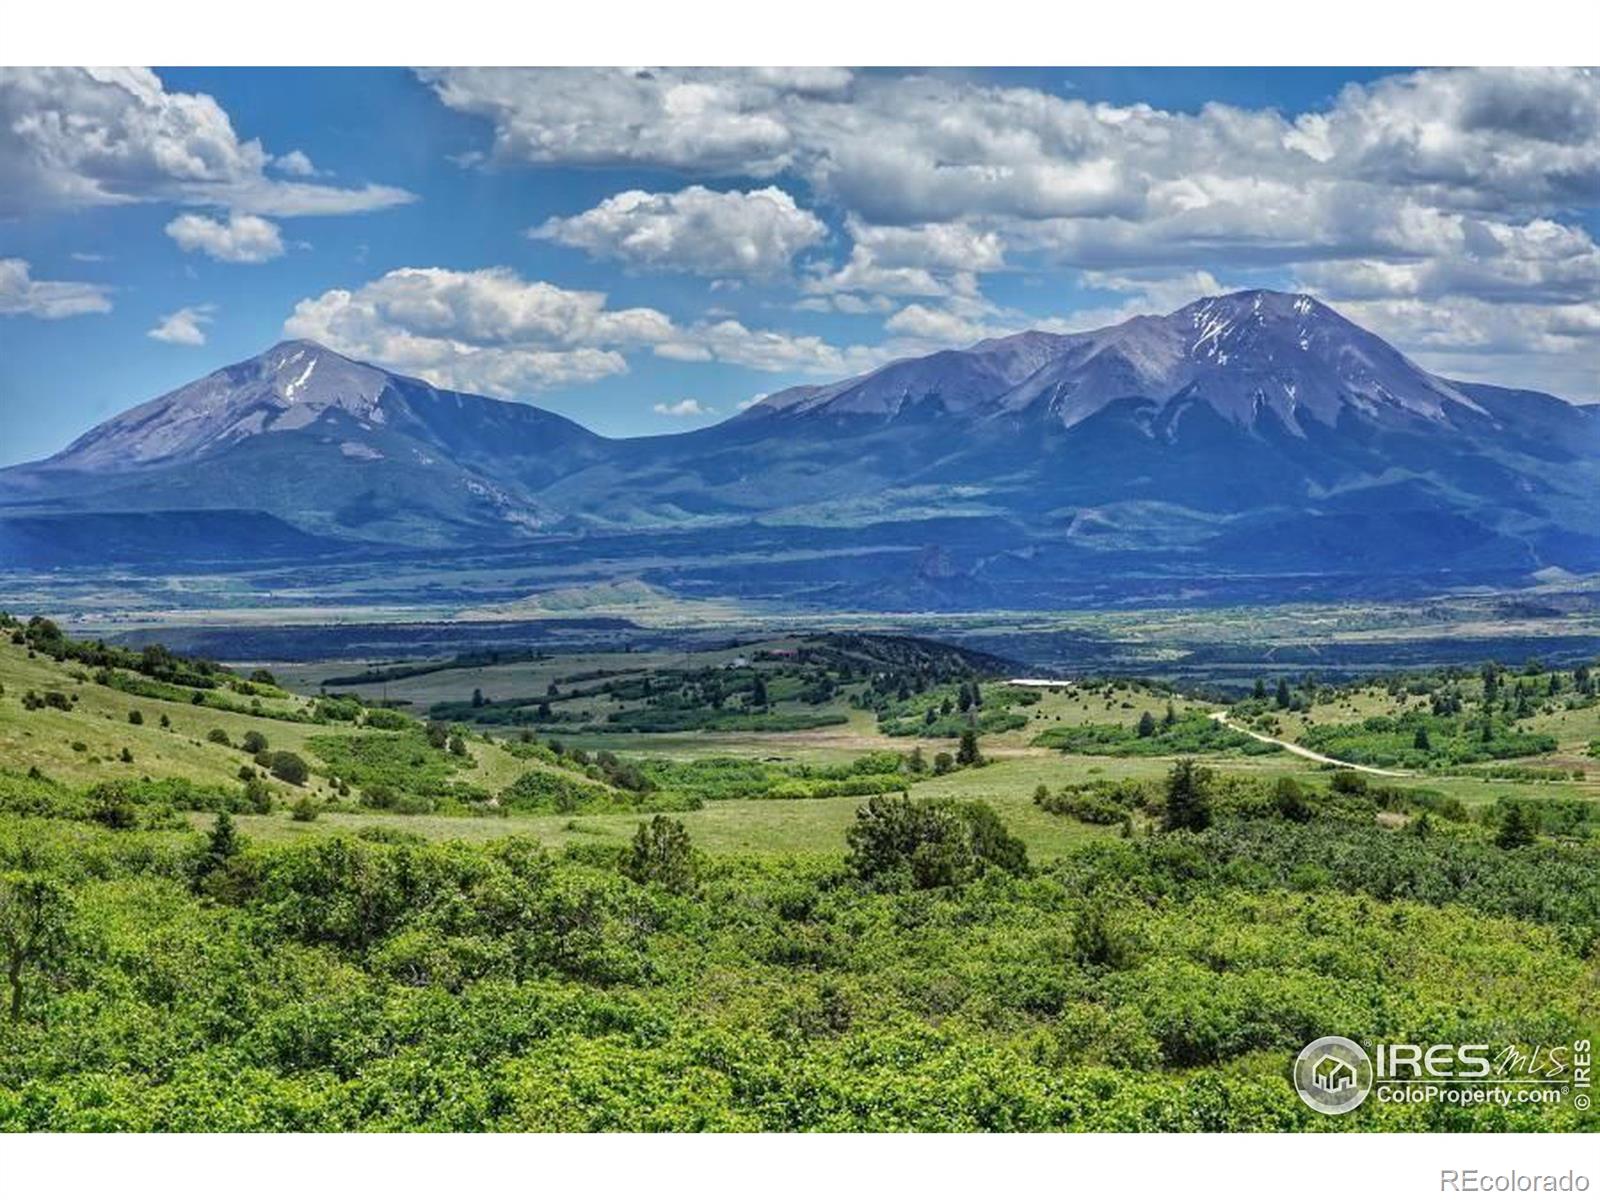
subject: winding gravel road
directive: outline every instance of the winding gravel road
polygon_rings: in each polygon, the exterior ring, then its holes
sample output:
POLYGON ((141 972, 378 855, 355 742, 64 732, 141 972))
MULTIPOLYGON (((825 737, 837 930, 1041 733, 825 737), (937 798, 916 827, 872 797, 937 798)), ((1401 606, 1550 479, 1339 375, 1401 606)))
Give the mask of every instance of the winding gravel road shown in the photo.
POLYGON ((1210 715, 1212 720, 1234 731, 1242 733, 1259 741, 1277 746, 1295 755, 1321 763, 1386 777, 1408 777, 1411 772, 1386 769, 1340 760, 1290 742, 1268 736, 1242 726, 1229 720, 1225 712, 1215 712, 1210 715))

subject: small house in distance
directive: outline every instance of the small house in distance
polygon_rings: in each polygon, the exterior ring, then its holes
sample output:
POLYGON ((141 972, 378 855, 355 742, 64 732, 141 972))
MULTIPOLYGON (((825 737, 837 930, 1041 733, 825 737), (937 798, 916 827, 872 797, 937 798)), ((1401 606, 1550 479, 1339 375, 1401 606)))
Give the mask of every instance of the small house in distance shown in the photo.
POLYGON ((1028 678, 1017 678, 1007 680, 1008 684, 1012 686, 1033 688, 1056 689, 1073 687, 1073 681, 1064 679, 1028 678))

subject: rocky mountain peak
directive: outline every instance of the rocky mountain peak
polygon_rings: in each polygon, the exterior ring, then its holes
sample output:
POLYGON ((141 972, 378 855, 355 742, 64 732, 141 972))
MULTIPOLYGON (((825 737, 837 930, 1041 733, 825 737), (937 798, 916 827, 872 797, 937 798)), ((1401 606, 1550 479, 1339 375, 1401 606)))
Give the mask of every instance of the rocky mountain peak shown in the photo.
POLYGON ((50 461, 50 466, 71 469, 122 468, 184 458, 270 431, 284 431, 309 426, 330 409, 339 409, 364 422, 381 425, 386 418, 381 403, 393 377, 378 368, 346 358, 312 341, 282 341, 260 355, 224 368, 126 412, 88 432, 50 461))

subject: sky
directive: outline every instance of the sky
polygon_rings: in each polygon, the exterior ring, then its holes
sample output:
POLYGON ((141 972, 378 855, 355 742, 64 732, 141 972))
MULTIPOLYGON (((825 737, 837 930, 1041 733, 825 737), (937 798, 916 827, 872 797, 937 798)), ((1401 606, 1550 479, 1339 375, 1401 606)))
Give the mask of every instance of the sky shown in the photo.
POLYGON ((158 69, 0 69, 0 465, 47 456, 102 419, 293 336, 445 386, 541 405, 614 437, 714 423, 780 387, 843 377, 893 359, 1030 328, 1083 330, 1246 286, 1310 292, 1441 374, 1600 399, 1600 76, 1590 70, 1070 69, 895 71, 832 69, 158 69))

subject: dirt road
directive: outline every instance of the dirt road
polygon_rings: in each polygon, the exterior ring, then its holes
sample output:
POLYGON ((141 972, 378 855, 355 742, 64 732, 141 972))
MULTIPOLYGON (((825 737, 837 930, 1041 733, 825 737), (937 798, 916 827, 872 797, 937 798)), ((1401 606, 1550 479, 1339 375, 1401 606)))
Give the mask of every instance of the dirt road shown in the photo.
POLYGON ((1256 732, 1229 720, 1225 712, 1215 712, 1210 715, 1212 720, 1228 728, 1265 743, 1275 745, 1291 753, 1312 761, 1385 777, 1408 777, 1410 772, 1386 769, 1339 760, 1299 745, 1256 732))

